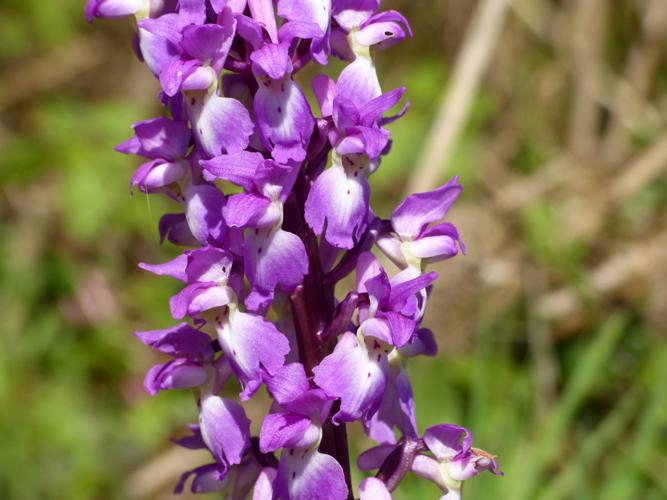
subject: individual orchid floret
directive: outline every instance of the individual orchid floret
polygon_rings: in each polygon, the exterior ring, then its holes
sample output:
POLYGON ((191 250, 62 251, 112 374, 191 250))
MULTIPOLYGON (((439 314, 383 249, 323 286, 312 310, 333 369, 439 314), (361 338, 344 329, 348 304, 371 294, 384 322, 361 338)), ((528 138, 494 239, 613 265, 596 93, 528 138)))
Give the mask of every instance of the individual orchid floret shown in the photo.
POLYGON ((230 181, 244 188, 245 193, 232 195, 223 211, 226 222, 229 226, 246 229, 243 254, 245 271, 254 293, 270 297, 277 286, 288 293, 301 283, 308 270, 308 259, 302 240, 294 234, 283 230, 283 205, 292 189, 298 172, 298 167, 294 165, 282 165, 270 160, 263 160, 262 155, 258 153, 243 152, 235 155, 224 155, 202 163, 205 177, 230 181))
POLYGON ((285 357, 289 351, 289 343, 285 336, 271 323, 259 315, 241 312, 237 303, 242 284, 232 270, 233 260, 230 254, 223 250, 211 247, 205 247, 201 249, 185 253, 168 263, 159 265, 150 265, 142 264, 141 267, 154 273, 168 275, 187 283, 186 287, 171 299, 170 304, 172 315, 178 320, 186 315, 207 320, 213 325, 223 352, 242 386, 241 399, 247 399, 258 390, 266 376, 272 375, 283 365, 285 357))
MULTIPOLYGON (((293 65, 289 51, 292 37, 278 43, 265 43, 251 54, 252 69, 259 86, 254 98, 253 108, 261 138, 266 149, 277 162, 286 163, 291 160, 299 162, 305 160, 307 147, 314 127, 315 121, 310 107, 303 92, 292 78, 293 65)), ((286 25, 281 28, 281 32, 290 26, 286 25)))
MULTIPOLYGON (((273 456, 259 453, 256 438, 251 438, 250 445, 246 447, 240 462, 236 464, 228 465, 224 463, 216 462, 197 467, 182 474, 174 490, 175 495, 182 493, 189 478, 193 477, 190 487, 191 493, 217 493, 222 494, 224 498, 246 498, 254 488, 254 500, 268 500, 272 498, 272 482, 275 477, 277 462, 273 456)), ((190 450, 207 449, 199 425, 189 425, 192 434, 179 439, 171 440, 176 444, 190 450)))
POLYGON ((380 4, 380 0, 333 0, 333 17, 338 25, 332 35, 337 55, 350 60, 360 57, 370 58, 369 47, 387 48, 412 34, 408 21, 398 12, 393 10, 377 13, 380 4))
POLYGON ((214 186, 204 182, 196 183, 199 166, 192 164, 197 156, 193 154, 185 158, 190 146, 191 134, 186 122, 181 120, 172 120, 165 117, 160 117, 134 124, 135 135, 115 148, 120 152, 142 156, 151 159, 138 168, 131 180, 131 188, 138 187, 139 191, 148 194, 162 193, 182 204, 185 211, 181 219, 170 218, 161 223, 160 232, 162 236, 172 231, 166 225, 173 227, 177 222, 185 222, 171 238, 182 244, 224 244, 229 232, 222 216, 222 208, 226 201, 225 196, 214 186))
POLYGON ((459 248, 465 253, 465 247, 454 224, 444 222, 430 226, 428 225, 442 220, 461 192, 462 187, 458 182, 458 176, 433 191, 413 194, 404 199, 392 213, 391 220, 392 233, 383 234, 378 238, 377 245, 400 269, 411 268, 421 273, 424 265, 453 257, 458 254, 459 248))
POLYGON ((163 117, 159 117, 133 124, 135 135, 117 146, 116 150, 123 153, 139 155, 151 160, 139 168, 131 178, 131 188, 138 187, 140 192, 149 193, 169 192, 173 184, 177 183, 187 175, 189 168, 185 157, 190 146, 191 134, 186 122, 163 117))
POLYGON ((292 22, 307 23, 314 23, 319 30, 319 33, 313 36, 311 40, 309 49, 312 56, 317 62, 323 65, 327 65, 327 58, 331 50, 330 44, 331 22, 331 0, 278 0, 278 15, 292 22))
POLYGON ((195 388, 201 386, 208 380, 215 353, 211 345, 211 338, 206 334, 190 326, 186 323, 182 323, 176 326, 162 330, 136 332, 135 335, 145 344, 173 358, 170 362, 156 365, 149 370, 146 375, 144 385, 148 393, 153 395, 162 390, 195 388))
POLYGON ((268 389, 281 410, 265 416, 260 434, 260 450, 265 453, 272 452, 282 448, 275 485, 278 497, 293 500, 310 500, 314 498, 323 498, 331 500, 343 500, 347 498, 348 492, 343 471, 339 463, 331 456, 317 451, 322 437, 322 426, 328 416, 333 400, 323 390, 311 388, 302 365, 297 362, 283 366, 268 383, 268 389))
POLYGON ((370 189, 368 176, 378 168, 380 155, 387 149, 390 134, 382 126, 382 115, 400 100, 405 89, 400 88, 383 95, 378 88, 368 88, 368 84, 352 84, 342 81, 335 85, 326 77, 318 77, 314 82, 314 89, 324 115, 330 113, 333 125, 328 132, 329 140, 334 149, 332 156, 332 165, 317 177, 309 193, 305 206, 306 220, 316 234, 322 234, 329 244, 341 248, 352 248, 361 238, 368 224, 370 189))
POLYGON ((362 419, 367 423, 379 409, 386 391, 389 374, 389 356, 395 348, 404 346, 413 338, 417 323, 413 316, 418 309, 419 292, 437 277, 434 273, 393 285, 375 257, 368 252, 358 257, 357 292, 366 296, 367 300, 359 305, 359 328, 356 335, 350 332, 344 334, 339 340, 333 353, 328 356, 313 370, 315 383, 329 394, 341 398, 341 408, 333 417, 333 421, 349 422, 362 419))
POLYGON ((427 448, 433 455, 432 457, 423 454, 416 457, 412 467, 414 473, 432 481, 446 494, 442 499, 449 500, 460 500, 463 482, 487 470, 496 475, 502 475, 494 456, 482 450, 472 447, 472 434, 466 429, 459 426, 447 424, 440 424, 426 429, 423 436, 423 440, 427 448))

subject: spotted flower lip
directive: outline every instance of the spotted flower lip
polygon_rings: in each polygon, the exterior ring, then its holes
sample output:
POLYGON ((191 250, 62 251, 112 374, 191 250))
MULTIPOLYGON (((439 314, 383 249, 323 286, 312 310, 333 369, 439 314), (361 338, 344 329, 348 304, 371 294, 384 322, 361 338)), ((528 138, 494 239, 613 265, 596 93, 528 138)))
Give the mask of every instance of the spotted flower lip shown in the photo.
POLYGON ((438 353, 435 333, 425 323, 425 312, 438 275, 427 266, 466 252, 457 228, 445 219, 463 189, 456 177, 436 189, 407 196, 386 218, 371 207, 371 176, 382 174, 382 160, 390 152, 393 138, 388 125, 402 118, 409 108, 405 86, 383 91, 374 60, 380 51, 413 35, 408 20, 395 10, 380 10, 381 0, 87 0, 85 18, 130 18, 134 29, 134 52, 160 85, 162 115, 133 123, 131 136, 115 148, 141 160, 130 180, 131 191, 164 198, 171 206, 158 222, 158 236, 171 258, 162 263, 140 263, 139 268, 177 281, 167 309, 178 324, 162 329, 135 332, 137 338, 163 358, 147 370, 143 386, 151 396, 166 390, 192 391, 198 416, 187 435, 171 440, 187 450, 207 450, 208 461, 183 473, 173 492, 215 493, 226 498, 264 500, 387 500, 409 470, 435 483, 449 500, 461 499, 462 483, 486 470, 501 475, 495 457, 472 446, 472 437, 466 428, 448 424, 431 426, 419 437, 413 385, 405 363, 438 353), (356 422, 377 445, 359 455, 359 469, 379 471, 353 486, 345 424, 356 422), (307 67, 328 66, 333 57, 344 61, 337 75, 307 67), (264 387, 270 402, 257 420, 263 398, 255 396, 264 387), (244 410, 251 407, 254 424, 244 410), (355 280, 343 279, 356 270, 355 280), (378 260, 381 251, 390 261, 378 260), (171 254, 171 244, 182 248, 171 254))

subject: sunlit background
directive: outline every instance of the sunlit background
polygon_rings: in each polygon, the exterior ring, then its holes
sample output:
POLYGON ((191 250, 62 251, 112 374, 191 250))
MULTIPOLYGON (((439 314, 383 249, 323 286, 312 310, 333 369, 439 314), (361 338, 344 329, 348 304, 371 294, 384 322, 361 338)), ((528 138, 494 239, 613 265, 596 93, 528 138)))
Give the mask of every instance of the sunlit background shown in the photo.
MULTIPOLYGON (((506 477, 480 476, 465 486, 465 500, 667 499, 667 2, 663 0, 385 0, 382 7, 401 9, 412 23, 414 38, 375 56, 384 89, 406 84, 412 108, 393 128, 394 148, 372 179, 374 209, 384 217, 407 190, 428 189, 457 174, 466 188, 448 218, 459 226, 469 254, 435 266, 440 275, 426 322, 436 333, 441 347, 437 358, 412 360, 409 369, 416 395, 419 429, 438 422, 460 423, 473 430, 475 445, 497 454, 506 477)), ((113 146, 131 135, 130 123, 160 114, 155 97, 159 86, 132 54, 130 22, 83 22, 83 0, 1 0, 0 15, 0 499, 167 499, 180 472, 207 460, 197 453, 176 448, 167 441, 197 416, 190 393, 162 393, 152 399, 142 391, 143 373, 158 358, 132 338, 132 331, 170 326, 167 301, 178 285, 137 270, 136 262, 167 260, 177 249, 159 246, 156 223, 169 204, 154 197, 130 196, 128 180, 138 161, 113 152, 113 146)), ((394 497, 400 499, 438 498, 435 487, 408 476, 394 497)), ((350 438, 356 453, 369 443, 354 427, 350 438)))

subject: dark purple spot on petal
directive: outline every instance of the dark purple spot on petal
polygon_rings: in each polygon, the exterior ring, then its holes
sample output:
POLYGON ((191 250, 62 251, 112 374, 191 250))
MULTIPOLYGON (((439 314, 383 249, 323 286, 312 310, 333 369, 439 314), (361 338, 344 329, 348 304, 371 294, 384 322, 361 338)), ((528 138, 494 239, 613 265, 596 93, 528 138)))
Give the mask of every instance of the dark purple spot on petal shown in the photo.
POLYGON ((260 247, 259 246, 257 253, 261 255, 262 252, 262 248, 260 247))
POLYGON ((371 372, 368 372, 367 377, 370 378, 371 376, 371 372))
POLYGON ((194 97, 192 97, 190 102, 192 106, 193 105, 196 103, 196 98, 194 97))
POLYGON ((385 34, 387 36, 393 36, 393 33, 390 31, 385 31, 384 35, 385 34))
POLYGON ((282 113, 282 108, 279 106, 277 109, 278 113, 282 113))
POLYGON ((381 354, 378 354, 377 357, 377 362, 380 362, 381 358, 381 354))

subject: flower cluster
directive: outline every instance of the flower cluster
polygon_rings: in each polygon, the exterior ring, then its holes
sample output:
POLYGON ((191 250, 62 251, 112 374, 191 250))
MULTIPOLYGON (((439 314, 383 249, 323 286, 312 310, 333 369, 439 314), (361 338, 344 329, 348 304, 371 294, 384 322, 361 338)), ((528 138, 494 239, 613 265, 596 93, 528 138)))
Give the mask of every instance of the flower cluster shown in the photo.
POLYGON ((412 35, 407 20, 396 11, 379 11, 380 0, 190 0, 88 0, 86 18, 132 17, 136 20, 135 51, 161 84, 160 100, 166 115, 134 124, 134 135, 116 149, 145 159, 131 178, 132 190, 169 197, 177 208, 159 220, 160 239, 188 248, 173 260, 159 264, 139 264, 142 269, 181 281, 184 287, 170 299, 171 316, 182 323, 166 329, 136 333, 142 342, 172 359, 148 370, 144 386, 151 395, 170 389, 193 389, 200 420, 189 427, 192 434, 174 441, 183 447, 208 449, 212 462, 185 473, 176 487, 178 493, 188 485, 193 492, 223 491, 229 498, 282 499, 304 500, 353 498, 345 424, 359 421, 367 435, 379 444, 359 457, 359 468, 379 472, 359 485, 360 497, 367 500, 387 498, 408 470, 434 481, 450 499, 459 498, 462 482, 486 469, 499 473, 493 456, 471 447, 470 434, 463 428, 442 424, 418 435, 411 385, 402 363, 408 357, 436 355, 435 335, 421 324, 435 274, 425 267, 465 250, 455 226, 442 220, 462 190, 456 178, 437 189, 405 198, 386 221, 377 217, 370 207, 370 178, 392 145, 386 125, 402 116, 408 105, 391 115, 404 96, 404 87, 384 92, 379 83, 372 54, 412 35), (307 63, 326 65, 332 56, 348 62, 336 80, 318 74, 310 83, 316 114, 295 76, 307 63), (273 402, 254 437, 243 404, 264 386, 273 402), (238 400, 220 395, 231 376, 241 385, 238 400), (391 276, 372 252, 375 247, 399 269, 391 276), (357 276, 355 290, 336 290, 336 286, 352 272, 357 276))

